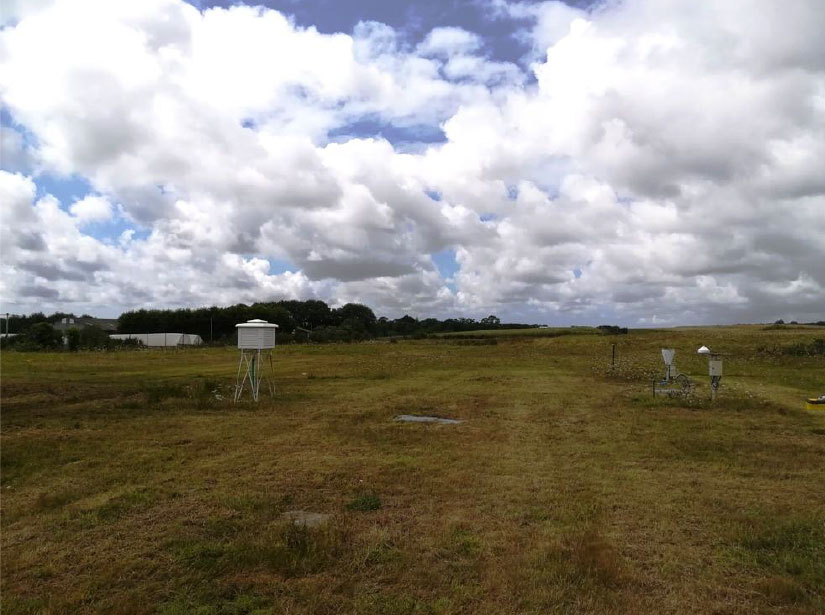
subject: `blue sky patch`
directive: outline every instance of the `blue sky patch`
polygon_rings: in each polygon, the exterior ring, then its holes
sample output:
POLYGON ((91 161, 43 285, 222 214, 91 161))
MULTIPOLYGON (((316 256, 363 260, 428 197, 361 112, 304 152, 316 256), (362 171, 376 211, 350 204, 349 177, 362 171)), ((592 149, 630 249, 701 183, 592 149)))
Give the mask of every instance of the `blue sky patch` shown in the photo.
POLYGON ((129 230, 133 231, 131 238, 134 241, 145 241, 151 233, 148 229, 140 229, 136 228, 126 220, 119 216, 115 215, 111 221, 92 223, 84 225, 83 232, 88 235, 105 243, 116 244, 123 232, 129 230))
POLYGON ((282 274, 286 272, 293 272, 297 271, 297 267, 292 263, 286 260, 283 260, 268 258, 269 266, 269 275, 275 275, 282 274))
MULTIPOLYGON (((376 21, 390 26, 396 30, 402 44, 411 49, 436 27, 460 27, 480 35, 484 42, 483 53, 492 59, 500 61, 521 62, 529 50, 528 43, 514 35, 519 26, 523 26, 529 21, 495 14, 487 3, 476 0, 418 0, 414 2, 369 0, 317 0, 306 2, 295 0, 261 0, 252 4, 271 8, 293 17, 299 27, 314 27, 321 33, 352 33, 355 26, 361 21, 376 21)), ((214 7, 227 7, 238 3, 232 0, 190 0, 191 4, 202 10, 214 7)))
POLYGON ((63 208, 67 210, 72 203, 83 198, 93 192, 91 185, 86 178, 79 175, 64 176, 60 176, 48 174, 43 174, 36 177, 35 181, 37 188, 37 197, 41 198, 47 194, 51 194, 59 200, 63 208))
POLYGON ((431 257, 442 278, 446 280, 452 279, 455 274, 459 271, 460 267, 456 260, 456 251, 451 248, 447 248, 438 252, 432 253, 431 257))
MULTIPOLYGON (((68 213, 72 204, 88 196, 101 196, 95 192, 87 179, 79 175, 63 176, 44 174, 34 178, 38 199, 50 194, 59 200, 61 208, 68 213)), ((106 243, 117 243, 122 233, 128 230, 133 230, 132 240, 145 240, 150 234, 150 230, 135 225, 130 221, 119 215, 117 208, 113 205, 114 209, 112 218, 106 221, 98 222, 88 222, 83 225, 83 233, 106 243)))
POLYGON ((11 114, 5 106, 0 106, 0 126, 7 127, 14 127, 18 126, 14 120, 11 114))
POLYGON ((403 126, 383 121, 375 117, 366 117, 335 128, 328 133, 329 139, 333 141, 344 140, 351 138, 382 138, 394 145, 408 143, 446 143, 446 136, 439 126, 420 124, 408 126, 403 126))

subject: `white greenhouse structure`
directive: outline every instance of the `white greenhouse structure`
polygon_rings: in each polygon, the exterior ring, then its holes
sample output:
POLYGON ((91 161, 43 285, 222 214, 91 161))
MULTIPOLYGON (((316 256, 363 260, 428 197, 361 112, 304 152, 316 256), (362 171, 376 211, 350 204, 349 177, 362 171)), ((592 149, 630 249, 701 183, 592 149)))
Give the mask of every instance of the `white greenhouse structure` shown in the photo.
POLYGON ((194 334, 174 333, 170 332, 168 333, 149 333, 117 334, 111 334, 109 339, 122 340, 136 340, 148 347, 168 347, 191 346, 197 346, 203 344, 201 336, 194 334))

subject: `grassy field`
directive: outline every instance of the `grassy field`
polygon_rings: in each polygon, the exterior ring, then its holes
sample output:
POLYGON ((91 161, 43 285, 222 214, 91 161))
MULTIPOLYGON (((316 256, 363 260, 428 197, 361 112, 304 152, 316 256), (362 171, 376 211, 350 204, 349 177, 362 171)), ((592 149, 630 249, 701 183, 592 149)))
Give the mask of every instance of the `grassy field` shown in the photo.
POLYGON ((768 329, 746 326, 632 332, 623 336, 525 334, 484 343, 456 339, 278 347, 275 399, 233 406, 229 400, 237 363, 236 349, 68 354, 4 353, 2 357, 2 614, 267 614, 625 613, 822 613, 825 608, 825 412, 804 411, 804 398, 825 392, 825 356, 790 356, 783 349, 824 336, 824 329, 768 329), (691 399, 652 399, 650 376, 662 372, 661 346, 677 348, 676 364, 699 383, 691 399), (710 404, 705 360, 693 353, 702 343, 727 353, 720 397, 710 404), (398 414, 432 414, 465 420, 461 425, 407 424, 392 420, 398 414), (328 522, 307 528, 283 518, 287 510, 330 514, 328 522), (617 343, 618 365, 610 370, 611 343, 617 343))
POLYGON ((478 330, 443 333, 436 333, 431 336, 437 339, 485 338, 496 338, 500 339, 504 338, 525 337, 558 337, 564 335, 583 335, 592 334, 596 335, 601 334, 601 331, 594 327, 576 327, 572 328, 552 327, 535 327, 535 328, 478 330))

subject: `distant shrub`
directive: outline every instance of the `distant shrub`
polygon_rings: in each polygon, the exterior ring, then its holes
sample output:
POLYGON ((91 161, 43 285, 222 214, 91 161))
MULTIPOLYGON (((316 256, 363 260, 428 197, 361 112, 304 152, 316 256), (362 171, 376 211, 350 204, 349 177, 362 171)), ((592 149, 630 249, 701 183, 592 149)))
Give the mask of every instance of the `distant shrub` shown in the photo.
POLYGON ((628 334, 628 327, 621 327, 613 325, 601 325, 596 328, 605 334, 609 335, 628 334))
POLYGON ((818 338, 809 343, 800 342, 784 348, 784 354, 795 356, 816 356, 825 355, 825 338, 818 338))
POLYGON ((134 339, 122 340, 111 339, 106 331, 94 326, 79 328, 74 327, 70 328, 63 334, 44 321, 33 325, 14 337, 1 339, 2 349, 14 349, 20 351, 50 351, 66 349, 71 352, 75 352, 79 350, 124 350, 141 348, 143 344, 138 340, 134 339))
POLYGON ((81 348, 90 350, 101 349, 105 349, 109 347, 111 341, 108 334, 97 326, 88 326, 80 330, 79 335, 79 343, 81 348))
POLYGON ((80 344, 81 336, 80 331, 76 328, 71 328, 66 331, 66 345, 68 350, 72 352, 78 351, 80 344))
POLYGON ((13 348, 15 348, 18 342, 20 336, 14 336, 12 337, 4 337, 0 338, 0 349, 7 350, 13 348))
POLYGON ((63 340, 62 335, 49 324, 44 322, 40 322, 33 325, 26 331, 15 338, 15 344, 16 349, 23 351, 57 350, 63 348, 63 340))
POLYGON ((489 337, 443 336, 444 343, 465 346, 478 346, 497 345, 499 341, 495 338, 489 337))
POLYGON ((130 339, 118 340, 110 338, 107 348, 118 350, 134 350, 139 349, 144 347, 143 343, 138 339, 130 339))
POLYGON ((339 342, 350 342, 365 338, 365 336, 350 329, 339 327, 319 327, 311 331, 309 335, 309 341, 320 343, 339 342))

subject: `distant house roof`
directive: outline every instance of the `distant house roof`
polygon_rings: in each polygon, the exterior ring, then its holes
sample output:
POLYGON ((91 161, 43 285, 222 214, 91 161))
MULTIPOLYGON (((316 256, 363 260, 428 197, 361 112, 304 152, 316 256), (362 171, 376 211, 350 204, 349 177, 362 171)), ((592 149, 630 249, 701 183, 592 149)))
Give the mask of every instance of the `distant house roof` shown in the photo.
POLYGON ((72 328, 76 328, 80 329, 95 326, 107 332, 113 332, 117 330, 118 323, 118 319, 108 319, 88 317, 81 317, 75 318, 67 317, 54 324, 54 328, 60 331, 64 332, 72 328))

